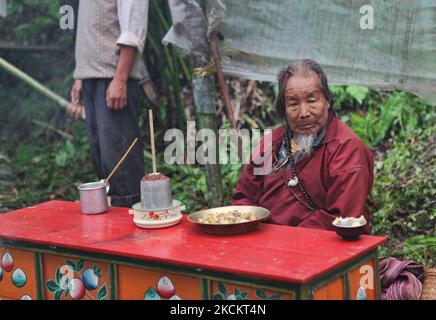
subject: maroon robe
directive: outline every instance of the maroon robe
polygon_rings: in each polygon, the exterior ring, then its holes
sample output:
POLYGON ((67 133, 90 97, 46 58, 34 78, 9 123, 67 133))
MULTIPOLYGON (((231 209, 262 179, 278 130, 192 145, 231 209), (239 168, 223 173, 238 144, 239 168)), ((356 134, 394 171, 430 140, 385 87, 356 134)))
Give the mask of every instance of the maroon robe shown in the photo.
MULTIPOLYGON (((253 161, 254 152, 250 159, 250 163, 244 166, 233 193, 232 204, 237 205, 256 205, 269 209, 271 214, 266 222, 283 225, 332 230, 332 221, 337 217, 358 217, 363 214, 368 222, 366 232, 370 234, 371 222, 366 205, 366 199, 372 188, 374 160, 371 152, 355 133, 332 112, 330 116, 327 129, 324 137, 319 146, 311 153, 310 158, 306 155, 296 162, 296 169, 306 191, 320 210, 311 211, 301 204, 291 193, 286 186, 280 171, 274 171, 268 175, 254 175, 253 169, 256 165, 253 161)), ((272 131, 272 153, 276 155, 282 143, 285 128, 281 127, 272 131)), ((292 175, 289 166, 285 166, 284 171, 288 181, 292 175)), ((263 149, 263 139, 259 144, 261 155, 269 151, 263 149)), ((302 195, 298 187, 293 187, 295 194, 302 195)))

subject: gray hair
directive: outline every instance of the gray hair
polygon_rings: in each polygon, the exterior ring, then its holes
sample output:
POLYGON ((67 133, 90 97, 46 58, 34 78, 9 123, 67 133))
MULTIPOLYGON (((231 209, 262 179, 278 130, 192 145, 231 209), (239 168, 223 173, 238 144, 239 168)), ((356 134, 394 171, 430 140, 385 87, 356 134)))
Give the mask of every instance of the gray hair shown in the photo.
POLYGON ((284 119, 286 117, 285 106, 285 92, 286 84, 289 78, 296 74, 305 72, 309 71, 313 71, 317 74, 320 81, 320 88, 324 96, 331 106, 333 105, 332 95, 329 89, 327 77, 325 73, 321 67, 316 61, 309 59, 303 59, 305 60, 300 60, 286 66, 280 70, 277 77, 279 90, 278 95, 276 102, 276 111, 280 118, 284 119))

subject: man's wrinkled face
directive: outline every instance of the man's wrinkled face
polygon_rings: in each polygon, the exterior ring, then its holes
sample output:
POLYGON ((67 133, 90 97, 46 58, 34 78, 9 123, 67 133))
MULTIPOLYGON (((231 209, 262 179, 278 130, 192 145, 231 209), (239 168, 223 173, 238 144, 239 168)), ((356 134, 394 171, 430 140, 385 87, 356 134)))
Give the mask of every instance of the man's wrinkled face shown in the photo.
POLYGON ((295 135, 299 136, 316 134, 326 123, 330 106, 320 88, 320 80, 317 74, 314 71, 310 70, 308 72, 298 73, 290 77, 287 81, 285 89, 285 110, 288 123, 295 135))

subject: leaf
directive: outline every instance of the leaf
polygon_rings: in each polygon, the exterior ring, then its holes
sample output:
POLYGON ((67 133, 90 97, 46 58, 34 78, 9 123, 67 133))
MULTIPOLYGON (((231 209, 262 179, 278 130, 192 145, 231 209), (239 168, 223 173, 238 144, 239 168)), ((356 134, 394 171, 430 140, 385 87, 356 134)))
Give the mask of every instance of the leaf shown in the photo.
POLYGON ((222 293, 219 292, 215 294, 212 298, 214 300, 224 300, 224 295, 223 297, 222 293))
POLYGON ((60 284, 60 280, 61 282, 62 275, 60 271, 60 266, 58 266, 56 270, 55 277, 56 275, 56 282, 59 286, 60 284))
POLYGON ((240 296, 241 296, 241 300, 247 300, 248 298, 248 292, 242 292, 240 296))
POLYGON ((67 154, 71 157, 73 157, 76 152, 75 146, 74 146, 70 140, 67 140, 65 145, 67 154))
POLYGON ((67 288, 65 291, 65 297, 68 297, 68 295, 70 291, 71 290, 67 288))
POLYGON ((239 289, 235 287, 234 290, 234 292, 236 296, 240 295, 240 290, 239 289))
POLYGON ((279 294, 275 295, 274 295, 267 297, 267 300, 280 300, 281 295, 279 294))
POLYGON ((81 258, 77 264, 77 271, 80 272, 81 272, 84 266, 84 262, 86 262, 82 259, 81 258))
POLYGON ((261 290, 256 290, 256 296, 260 298, 261 299, 267 299, 267 297, 263 291, 261 290))
POLYGON ((221 282, 218 283, 219 292, 225 297, 227 296, 227 289, 225 285, 221 282))
POLYGON ((363 101, 367 96, 369 92, 369 90, 367 87, 363 86, 349 85, 351 86, 347 86, 346 91, 348 93, 356 100, 360 103, 358 104, 362 104, 363 101))
POLYGON ((60 289, 60 288, 57 282, 53 280, 48 280, 46 284, 46 286, 49 292, 55 292, 55 291, 60 289))
POLYGON ((98 290, 97 299, 99 300, 103 300, 105 299, 107 294, 106 286, 105 284, 98 290))
POLYGON ((54 298, 56 300, 61 300, 61 296, 63 292, 63 290, 61 289, 59 291, 58 289, 55 293, 54 298))
POLYGON ((70 260, 66 259, 65 262, 68 265, 72 267, 74 271, 78 272, 76 264, 70 260))
POLYGON ((68 154, 64 151, 60 151, 55 157, 55 159, 56 165, 60 167, 64 167, 67 163, 68 158, 68 154))
POLYGON ((32 145, 26 144, 22 144, 17 148, 15 156, 15 160, 16 160, 19 162, 23 162, 23 163, 27 162, 34 157, 35 153, 35 149, 32 145))

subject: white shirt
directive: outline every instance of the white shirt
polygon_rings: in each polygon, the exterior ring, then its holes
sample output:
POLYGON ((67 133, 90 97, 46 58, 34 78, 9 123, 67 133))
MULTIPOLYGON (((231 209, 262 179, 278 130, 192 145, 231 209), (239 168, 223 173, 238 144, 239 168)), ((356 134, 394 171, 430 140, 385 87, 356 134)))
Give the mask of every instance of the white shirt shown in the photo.
POLYGON ((74 74, 74 78, 78 79, 97 78, 112 78, 115 74, 119 58, 119 45, 131 46, 137 48, 137 54, 136 59, 129 76, 134 79, 140 79, 144 76, 143 71, 141 57, 144 48, 147 30, 148 12, 149 0, 81 0, 79 5, 75 55, 76 61, 76 68, 74 74))

